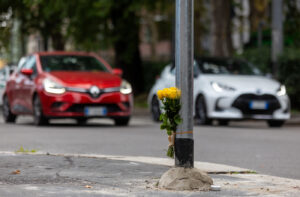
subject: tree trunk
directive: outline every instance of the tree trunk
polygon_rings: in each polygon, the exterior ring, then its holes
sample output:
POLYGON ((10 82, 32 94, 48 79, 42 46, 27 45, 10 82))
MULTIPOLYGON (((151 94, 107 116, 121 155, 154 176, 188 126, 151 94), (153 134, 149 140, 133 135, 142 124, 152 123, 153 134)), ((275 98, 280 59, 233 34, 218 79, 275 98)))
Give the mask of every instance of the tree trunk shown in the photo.
POLYGON ((206 29, 206 25, 203 19, 205 14, 205 8, 203 4, 203 0, 196 0, 198 1, 194 1, 194 54, 195 56, 199 56, 203 55, 203 51, 202 42, 203 37, 206 33, 207 27, 206 29))
POLYGON ((113 27, 112 33, 113 35, 113 43, 115 54, 115 64, 123 69, 123 77, 131 83, 135 94, 141 93, 144 89, 144 85, 142 63, 139 48, 139 19, 133 9, 131 9, 132 4, 132 0, 123 0, 119 2, 112 5, 111 16, 113 27))
POLYGON ((63 51, 65 47, 65 41, 63 36, 61 32, 54 32, 56 33, 52 33, 51 36, 52 41, 52 45, 54 49, 54 50, 58 50, 63 51))
POLYGON ((230 0, 212 0, 211 3, 213 16, 212 23, 212 49, 211 54, 214 56, 227 57, 231 55, 233 51, 232 41, 231 34, 231 5, 230 0))
POLYGON ((48 34, 42 34, 43 48, 44 51, 48 51, 48 47, 49 49, 48 44, 48 36, 49 38, 48 34))
POLYGON ((251 0, 249 1, 250 5, 250 31, 253 32, 257 32, 258 30, 259 23, 263 22, 262 21, 266 22, 269 15, 268 7, 270 2, 270 0, 251 0))

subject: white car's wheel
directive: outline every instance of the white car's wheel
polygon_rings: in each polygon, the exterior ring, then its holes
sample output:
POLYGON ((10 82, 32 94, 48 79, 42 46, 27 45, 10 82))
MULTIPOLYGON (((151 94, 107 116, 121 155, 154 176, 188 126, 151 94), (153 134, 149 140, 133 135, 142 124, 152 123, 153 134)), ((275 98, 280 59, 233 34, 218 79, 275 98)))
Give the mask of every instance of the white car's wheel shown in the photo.
POLYGON ((220 119, 222 120, 218 120, 218 124, 221 126, 228 126, 229 124, 229 120, 225 119, 220 119))
POLYGON ((197 97, 195 109, 196 111, 196 116, 195 123, 198 125, 210 125, 212 122, 212 120, 207 117, 207 113, 205 100, 203 96, 201 95, 197 97))
POLYGON ((269 127, 282 127, 285 122, 286 121, 280 120, 268 120, 267 122, 269 127))
POLYGON ((153 96, 151 103, 151 112, 153 121, 158 122, 160 120, 160 116, 161 112, 160 110, 159 101, 157 97, 155 96, 153 96))

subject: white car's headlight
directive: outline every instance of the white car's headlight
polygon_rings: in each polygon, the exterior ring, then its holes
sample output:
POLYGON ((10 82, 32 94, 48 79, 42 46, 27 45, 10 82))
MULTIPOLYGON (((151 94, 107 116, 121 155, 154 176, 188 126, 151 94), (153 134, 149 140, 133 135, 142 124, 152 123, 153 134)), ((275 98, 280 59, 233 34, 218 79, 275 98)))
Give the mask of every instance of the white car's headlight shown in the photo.
POLYGON ((120 92, 123 94, 128 94, 132 93, 132 87, 130 83, 125 80, 122 80, 121 87, 120 88, 120 92))
POLYGON ((216 82, 211 82, 211 85, 216 92, 229 91, 235 91, 236 89, 230 86, 216 82))
POLYGON ((66 89, 61 85, 54 81, 50 79, 46 78, 45 80, 44 78, 43 84, 45 91, 49 93, 57 94, 61 94, 65 93, 66 89))
POLYGON ((277 91, 277 95, 280 96, 286 95, 286 87, 283 85, 281 85, 277 91))

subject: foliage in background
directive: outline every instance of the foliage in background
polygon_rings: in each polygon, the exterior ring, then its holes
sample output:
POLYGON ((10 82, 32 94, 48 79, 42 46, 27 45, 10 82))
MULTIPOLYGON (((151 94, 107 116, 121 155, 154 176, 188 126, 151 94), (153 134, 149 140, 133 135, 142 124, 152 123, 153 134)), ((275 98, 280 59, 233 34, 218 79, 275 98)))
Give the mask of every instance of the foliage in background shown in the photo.
POLYGON ((300 88, 299 84, 300 76, 300 49, 290 48, 286 48, 284 53, 279 62, 279 79, 282 83, 286 85, 288 95, 289 95, 291 102, 292 108, 295 109, 299 110, 300 108, 300 88))
POLYGON ((159 61, 147 61, 143 62, 143 69, 145 82, 144 87, 145 85, 145 91, 148 92, 151 88, 155 82, 155 81, 159 76, 161 73, 161 72, 166 65, 170 63, 171 62, 159 61))
MULTIPOLYGON (((54 50, 64 50, 66 46, 66 40, 72 41, 77 50, 94 51, 105 48, 112 48, 115 53, 115 65, 123 69, 123 77, 129 81, 132 85, 135 93, 141 93, 144 89, 143 68, 139 48, 140 41, 139 37, 141 20, 141 14, 142 10, 162 10, 166 9, 171 1, 161 0, 154 1, 150 0, 139 1, 129 0, 124 0, 120 1, 114 0, 77 0, 67 1, 53 0, 49 1, 41 0, 0 0, 0 15, 12 12, 11 21, 15 18, 21 21, 22 42, 25 47, 25 37, 32 34, 38 34, 42 36, 43 46, 45 51, 49 50, 48 41, 51 41, 54 50)), ((1 31, 0 38, 5 38, 9 37, 7 31, 1 31)), ((1 46, 7 47, 8 43, 1 43, 1 46)), ((26 50, 22 50, 24 55, 26 50)))
POLYGON ((285 42, 285 46, 294 47, 300 47, 300 35, 299 31, 300 23, 300 12, 298 4, 298 1, 294 0, 285 0, 284 2, 286 7, 285 12, 284 31, 285 42))
POLYGON ((271 51, 270 47, 266 46, 263 46, 259 48, 255 47, 244 49, 244 52, 241 54, 237 54, 236 57, 244 59, 250 62, 260 69, 263 73, 272 73, 271 60, 271 51))

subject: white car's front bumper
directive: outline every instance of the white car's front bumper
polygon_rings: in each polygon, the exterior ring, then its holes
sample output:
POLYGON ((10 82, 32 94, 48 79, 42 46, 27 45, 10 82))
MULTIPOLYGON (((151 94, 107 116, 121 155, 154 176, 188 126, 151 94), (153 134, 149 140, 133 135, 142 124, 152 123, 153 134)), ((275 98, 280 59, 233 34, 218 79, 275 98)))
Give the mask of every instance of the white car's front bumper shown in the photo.
POLYGON ((254 98, 251 100, 262 99, 263 101, 263 95, 258 95, 253 93, 231 94, 221 94, 213 93, 210 95, 206 95, 207 111, 207 116, 212 119, 251 119, 274 120, 286 120, 290 118, 290 108, 289 99, 287 95, 282 96, 278 96, 273 94, 264 94, 269 96, 264 101, 269 102, 268 109, 264 110, 254 110, 250 109, 248 102, 252 98, 247 98, 242 101, 237 104, 237 99, 242 95, 250 95, 254 98), (267 99, 270 97, 272 100, 267 99), (276 100, 278 101, 276 104, 276 100))

